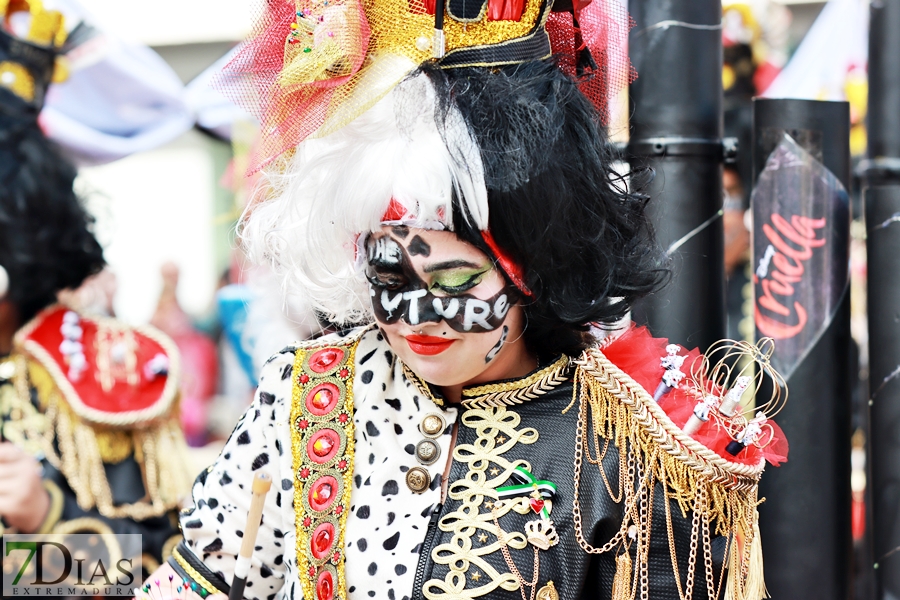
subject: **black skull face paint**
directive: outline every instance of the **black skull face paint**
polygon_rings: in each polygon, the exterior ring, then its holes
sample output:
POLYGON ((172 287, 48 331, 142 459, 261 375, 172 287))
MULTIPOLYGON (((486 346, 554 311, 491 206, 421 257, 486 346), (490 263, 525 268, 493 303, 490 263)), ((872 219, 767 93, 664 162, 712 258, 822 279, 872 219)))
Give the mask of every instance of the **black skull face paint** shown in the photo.
POLYGON ((506 325, 503 325, 501 335, 498 341, 493 348, 489 351, 485 357, 485 363, 489 363, 495 358, 502 348, 506 341, 508 337, 509 329, 506 325))
POLYGON ((414 236, 408 247, 404 247, 396 240, 386 235, 378 237, 372 235, 366 242, 368 263, 366 271, 375 318, 382 324, 392 324, 402 320, 413 326, 428 322, 445 322, 455 331, 468 333, 493 331, 502 325, 511 305, 517 297, 513 287, 506 286, 492 297, 483 299, 464 292, 480 284, 483 277, 494 267, 488 260, 483 266, 465 261, 448 261, 426 267, 427 273, 434 275, 430 287, 421 279, 413 267, 409 258, 414 244, 420 252, 423 246, 430 252, 430 248, 419 236, 414 236), (439 297, 432 291, 442 292, 439 297))

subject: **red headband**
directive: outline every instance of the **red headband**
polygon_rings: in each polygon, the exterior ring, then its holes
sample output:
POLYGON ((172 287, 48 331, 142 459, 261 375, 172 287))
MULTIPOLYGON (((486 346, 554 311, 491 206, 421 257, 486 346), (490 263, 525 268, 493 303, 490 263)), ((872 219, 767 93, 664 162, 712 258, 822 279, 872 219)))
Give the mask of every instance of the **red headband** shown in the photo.
POLYGON ((528 288, 524 281, 522 270, 521 266, 514 262, 497 244, 489 230, 483 230, 481 233, 484 240, 496 257, 499 264, 504 272, 518 289, 524 294, 529 297, 533 297, 533 293, 528 288))

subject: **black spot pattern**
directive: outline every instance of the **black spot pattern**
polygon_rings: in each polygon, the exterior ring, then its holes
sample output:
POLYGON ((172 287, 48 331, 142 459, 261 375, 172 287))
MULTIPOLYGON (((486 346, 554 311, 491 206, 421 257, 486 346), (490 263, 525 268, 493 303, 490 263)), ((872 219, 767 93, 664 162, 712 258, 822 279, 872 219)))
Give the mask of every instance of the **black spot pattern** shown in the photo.
POLYGON ((361 379, 362 383, 366 384, 370 384, 372 380, 374 375, 372 371, 370 370, 365 370, 361 375, 361 379))
POLYGON ((394 550, 396 548, 400 535, 399 531, 393 535, 385 540, 383 543, 383 548, 388 551, 394 550))
POLYGON ((367 548, 367 540, 364 538, 360 538, 357 542, 357 546, 358 548, 361 552, 365 552, 367 548))
POLYGON ((269 463, 269 455, 266 453, 261 453, 254 459, 251 466, 251 470, 255 471, 269 463))
MULTIPOLYGON (((382 496, 395 495, 397 494, 399 490, 397 482, 394 480, 388 480, 383 486, 381 494, 382 496)), ((440 477, 438 474, 438 481, 440 481, 440 477)))
POLYGON ((244 445, 249 444, 251 440, 249 433, 246 429, 245 431, 238 435, 237 442, 240 445, 244 445))
POLYGON ((371 421, 366 421, 366 431, 369 436, 374 437, 381 435, 379 431, 371 421))
POLYGON ((385 403, 392 407, 394 409, 398 411, 402 410, 401 409, 401 404, 399 399, 391 398, 387 398, 386 400, 385 398, 385 403))
POLYGON ((370 515, 370 506, 366 505, 362 505, 357 510, 357 517, 361 519, 368 519, 370 515))

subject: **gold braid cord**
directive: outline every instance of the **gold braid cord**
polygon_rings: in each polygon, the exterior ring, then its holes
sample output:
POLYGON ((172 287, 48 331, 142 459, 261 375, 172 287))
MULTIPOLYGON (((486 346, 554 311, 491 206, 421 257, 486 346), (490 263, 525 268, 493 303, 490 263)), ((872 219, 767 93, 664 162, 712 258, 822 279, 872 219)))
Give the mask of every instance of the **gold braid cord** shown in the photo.
POLYGON ((682 432, 643 388, 612 363, 598 349, 590 349, 577 362, 572 404, 578 403, 579 417, 575 453, 575 493, 573 511, 578 542, 587 553, 615 552, 618 558, 616 598, 650 598, 648 560, 653 518, 665 518, 667 527, 672 566, 682 600, 694 599, 694 573, 704 576, 710 600, 718 599, 724 584, 726 600, 758 600, 766 595, 762 579, 762 558, 757 524, 758 482, 764 467, 764 461, 754 466, 731 463, 682 432), (619 453, 619 490, 607 489, 612 498, 623 503, 626 515, 618 532, 602 548, 591 547, 582 534, 582 519, 578 496, 583 461, 597 465, 609 487, 602 460, 609 443, 614 443, 619 453), (692 512, 692 527, 686 577, 679 571, 670 504, 673 499, 685 517, 692 512), (711 539, 715 534, 728 538, 723 564, 728 566, 727 582, 724 570, 714 573, 711 539), (664 515, 653 515, 654 492, 666 495, 664 515), (635 557, 632 569, 630 560, 621 560, 627 554, 635 557), (595 455, 591 456, 591 445, 595 446, 595 455))
POLYGON ((463 397, 462 405, 466 408, 486 408, 494 406, 511 406, 535 399, 553 389, 568 378, 566 374, 570 362, 567 356, 562 356, 551 365, 525 378, 514 382, 494 384, 464 389, 462 393, 463 397))
POLYGON ((51 463, 56 464, 75 493, 78 504, 83 510, 97 509, 103 516, 111 519, 126 518, 141 520, 161 515, 177 507, 184 494, 189 490, 192 478, 186 447, 175 410, 165 418, 141 429, 107 431, 78 417, 67 403, 50 374, 41 366, 31 361, 28 366, 28 377, 37 390, 40 404, 49 420, 49 430, 55 433, 60 455, 48 454, 51 463), (118 505, 114 503, 104 464, 118 462, 126 458, 122 453, 127 450, 141 466, 147 495, 145 499, 134 503, 118 505))
POLYGON ((521 444, 534 444, 539 438, 539 431, 532 427, 522 427, 520 414, 502 407, 470 408, 461 415, 462 423, 476 432, 477 438, 472 444, 459 444, 453 451, 453 459, 468 466, 465 478, 453 482, 448 489, 448 498, 461 502, 457 509, 444 516, 437 524, 442 531, 454 533, 450 540, 435 547, 431 556, 435 563, 447 566, 449 570, 443 579, 432 579, 423 584, 423 595, 428 600, 450 600, 473 599, 488 595, 498 589, 513 591, 524 589, 515 573, 498 571, 484 557, 511 547, 519 552, 529 548, 525 533, 502 530, 498 520, 513 510, 521 514, 528 514, 532 511, 527 502, 509 501, 500 502, 496 488, 508 481, 517 467, 532 470, 528 460, 505 457, 521 444), (487 535, 481 543, 475 541, 482 533, 487 535))

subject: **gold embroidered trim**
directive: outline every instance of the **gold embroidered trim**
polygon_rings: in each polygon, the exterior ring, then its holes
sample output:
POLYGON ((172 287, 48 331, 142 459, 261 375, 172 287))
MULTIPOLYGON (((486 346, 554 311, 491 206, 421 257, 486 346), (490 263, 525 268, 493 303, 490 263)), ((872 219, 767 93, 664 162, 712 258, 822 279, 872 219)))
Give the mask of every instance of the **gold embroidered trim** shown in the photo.
MULTIPOLYGON (((757 524, 758 482, 765 462, 752 466, 730 463, 684 433, 675 425, 644 389, 607 359, 598 349, 589 349, 576 363, 572 402, 563 412, 568 411, 577 401, 579 414, 576 436, 574 479, 573 518, 577 542, 590 555, 613 551, 618 555, 628 552, 633 538, 635 559, 633 569, 634 584, 623 583, 633 596, 639 587, 642 597, 648 593, 648 568, 655 493, 665 493, 665 515, 672 566, 681 597, 694 597, 694 575, 704 578, 710 599, 720 597, 723 584, 731 598, 760 597, 747 595, 761 585, 762 564, 757 524), (590 441, 595 438, 614 442, 619 452, 619 491, 624 517, 618 532, 601 547, 592 547, 583 534, 579 491, 583 458, 599 467, 606 481, 602 455, 590 456, 590 441), (683 592, 673 532, 670 504, 677 501, 683 515, 692 514, 689 567, 683 592), (711 535, 727 536, 723 568, 716 578, 711 535), (728 581, 724 582, 725 564, 729 564, 728 581)), ((622 571, 621 576, 630 580, 632 573, 622 571)))
POLYGON ((359 337, 329 344, 315 344, 297 349, 292 372, 291 440, 295 487, 293 496, 298 573, 304 598, 315 598, 317 587, 330 583, 335 600, 346 599, 345 557, 344 553, 346 525, 349 511, 354 461, 355 436, 353 393, 353 381, 355 374, 355 355, 359 337), (318 446, 318 441, 324 439, 331 445, 318 446))
POLYGON ((178 551, 176 546, 172 551, 172 556, 183 570, 198 584, 210 594, 223 594, 224 592, 218 589, 193 567, 190 564, 178 551))
POLYGON ((567 379, 566 372, 570 362, 569 357, 563 356, 549 366, 525 378, 516 381, 487 385, 464 389, 462 393, 464 399, 462 404, 467 408, 485 408, 489 406, 510 406, 532 400, 550 391, 567 379))
POLYGON ((44 479, 42 483, 50 497, 50 506, 47 514, 39 529, 34 533, 41 534, 45 534, 50 533, 60 520, 63 512, 64 504, 64 497, 63 493, 57 485, 53 481, 44 479))
POLYGON ((430 579, 423 587, 423 595, 429 600, 445 600, 464 598, 476 598, 490 593, 498 588, 513 592, 520 588, 519 581, 513 573, 500 573, 482 557, 502 550, 503 544, 518 551, 527 548, 528 543, 524 532, 503 532, 494 521, 514 510, 522 515, 532 511, 527 502, 507 501, 496 503, 499 497, 496 488, 505 484, 518 466, 531 470, 531 464, 526 460, 509 460, 502 456, 519 444, 534 444, 540 435, 535 428, 518 429, 521 419, 517 413, 502 406, 468 409, 461 416, 462 424, 474 430, 478 436, 472 444, 459 444, 453 451, 454 460, 467 464, 469 469, 465 477, 452 483, 448 490, 448 498, 462 502, 456 510, 444 516, 438 523, 440 530, 454 534, 450 541, 434 547, 431 558, 438 564, 445 565, 450 569, 444 579, 430 579), (480 534, 489 534, 493 540, 489 543, 474 543, 480 534), (484 578, 467 578, 466 574, 470 569, 478 571, 484 578), (482 584, 473 588, 467 588, 467 581, 482 584), (481 511, 486 500, 489 510, 481 511))
MULTIPOLYGON (((5 378, 10 383, 0 384, 0 430, 3 438, 15 444, 33 456, 46 458, 55 468, 59 468, 60 462, 53 445, 54 435, 53 424, 56 409, 42 404, 39 410, 32 401, 29 371, 34 371, 35 366, 29 364, 22 355, 14 354, 0 364, 4 371, 5 378)), ((38 395, 40 401, 41 395, 39 390, 38 395)))
POLYGON ((628 430, 620 425, 630 423, 633 418, 635 424, 646 432, 646 436, 667 453, 693 470, 730 489, 741 491, 755 489, 765 467, 765 460, 761 458, 758 465, 746 465, 728 461, 682 431, 652 399, 649 393, 611 362, 598 349, 589 349, 575 363, 584 374, 590 375, 585 382, 596 381, 598 390, 605 390, 605 394, 592 393, 591 400, 592 410, 603 409, 604 414, 595 414, 595 423, 606 423, 606 430, 600 434, 608 439, 615 434, 617 444, 624 439, 628 430), (620 405, 628 411, 622 414, 609 412, 618 410, 615 405, 620 405), (605 396, 616 400, 611 404, 602 401, 605 396), (614 427, 617 422, 620 426, 614 427))
POLYGON ((410 369, 406 364, 401 361, 401 366, 406 379, 411 382, 420 394, 429 399, 436 405, 440 407, 445 406, 444 400, 437 398, 432 394, 428 385, 421 377, 410 369))

